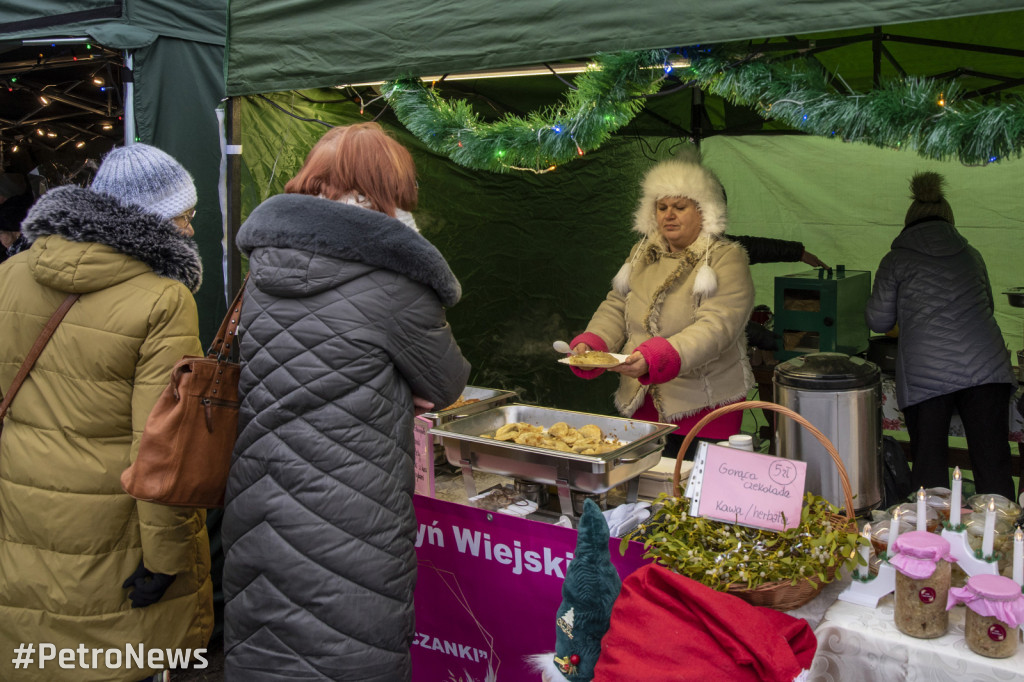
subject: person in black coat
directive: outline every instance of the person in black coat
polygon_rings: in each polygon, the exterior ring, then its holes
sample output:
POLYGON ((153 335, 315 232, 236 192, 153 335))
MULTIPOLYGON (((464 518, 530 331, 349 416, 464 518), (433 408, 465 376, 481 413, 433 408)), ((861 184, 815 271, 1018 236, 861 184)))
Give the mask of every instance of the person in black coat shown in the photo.
MULTIPOLYGON (((816 268, 832 269, 812 253, 806 250, 802 242, 746 235, 729 235, 728 238, 741 244, 747 252, 750 264, 781 262, 802 262, 816 268)), ((778 350, 778 337, 766 327, 751 320, 746 324, 746 331, 748 346, 765 350, 778 350)))
POLYGON ((879 265, 865 313, 868 328, 884 334, 898 323, 899 339, 896 366, 896 398, 905 418, 910 439, 913 487, 949 487, 948 432, 954 408, 959 412, 965 431, 977 492, 999 494, 1015 500, 1008 440, 1008 404, 1016 383, 1005 341, 996 321, 991 286, 984 260, 955 227, 953 213, 943 193, 944 178, 936 173, 917 173, 910 182, 914 201, 906 215, 904 227, 879 265))
POLYGON ((27 248, 30 242, 21 234, 20 226, 33 202, 33 198, 27 187, 23 177, 18 174, 9 173, 0 175, 0 262, 27 248))

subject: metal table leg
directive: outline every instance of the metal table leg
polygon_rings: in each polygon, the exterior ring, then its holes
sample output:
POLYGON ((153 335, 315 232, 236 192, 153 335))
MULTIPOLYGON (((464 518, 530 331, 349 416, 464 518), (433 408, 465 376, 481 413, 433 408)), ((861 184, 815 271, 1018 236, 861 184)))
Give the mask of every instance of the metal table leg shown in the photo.
POLYGON ((468 500, 478 495, 473 472, 469 453, 468 443, 464 442, 460 444, 461 448, 461 453, 460 463, 463 481, 468 500))
POLYGON ((626 491, 626 503, 636 503, 638 499, 638 493, 640 481, 640 477, 636 476, 628 481, 626 491))
POLYGON ((557 478, 556 483, 561 513, 571 519, 575 517, 572 504, 571 495, 568 480, 563 478, 557 478))

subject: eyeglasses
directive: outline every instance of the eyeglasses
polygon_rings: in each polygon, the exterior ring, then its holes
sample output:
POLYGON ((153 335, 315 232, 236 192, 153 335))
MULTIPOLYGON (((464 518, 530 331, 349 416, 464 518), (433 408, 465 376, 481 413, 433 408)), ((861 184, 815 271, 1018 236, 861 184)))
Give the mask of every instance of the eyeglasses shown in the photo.
POLYGON ((188 211, 173 218, 173 221, 176 222, 181 229, 187 228, 191 223, 196 213, 196 209, 193 208, 188 211))

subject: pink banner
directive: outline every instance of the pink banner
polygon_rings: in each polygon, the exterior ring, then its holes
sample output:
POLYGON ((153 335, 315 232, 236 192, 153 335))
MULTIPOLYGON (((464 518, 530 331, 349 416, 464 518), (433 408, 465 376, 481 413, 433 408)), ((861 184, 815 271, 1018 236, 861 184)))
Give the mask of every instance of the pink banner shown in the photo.
MULTIPOLYGON (((575 549, 577 532, 571 529, 416 495, 418 578, 415 594, 416 634, 412 649, 414 682, 520 682, 539 678, 524 660, 525 656, 554 651, 556 619, 566 569, 575 549)), ((610 539, 611 559, 622 579, 646 563, 641 543, 631 542, 624 557, 619 554, 619 539, 610 539)))

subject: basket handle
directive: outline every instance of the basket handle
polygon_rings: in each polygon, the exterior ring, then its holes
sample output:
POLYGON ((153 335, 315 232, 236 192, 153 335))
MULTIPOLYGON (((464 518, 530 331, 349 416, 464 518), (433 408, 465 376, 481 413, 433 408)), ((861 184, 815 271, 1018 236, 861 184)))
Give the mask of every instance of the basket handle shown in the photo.
POLYGON ((681 496, 680 480, 682 459, 683 454, 705 425, 723 415, 746 409, 759 409, 773 411, 791 418, 810 432, 824 447, 831 457, 838 469, 845 499, 846 512, 848 519, 854 519, 852 495, 848 474, 836 448, 826 436, 803 417, 789 408, 766 401, 742 401, 720 407, 705 416, 693 426, 685 438, 676 457, 673 478, 673 493, 676 498, 681 496))

